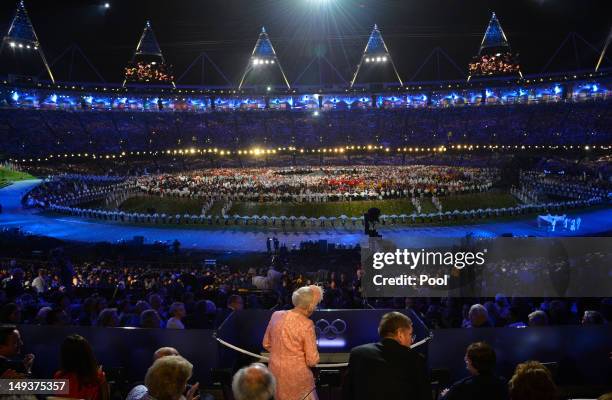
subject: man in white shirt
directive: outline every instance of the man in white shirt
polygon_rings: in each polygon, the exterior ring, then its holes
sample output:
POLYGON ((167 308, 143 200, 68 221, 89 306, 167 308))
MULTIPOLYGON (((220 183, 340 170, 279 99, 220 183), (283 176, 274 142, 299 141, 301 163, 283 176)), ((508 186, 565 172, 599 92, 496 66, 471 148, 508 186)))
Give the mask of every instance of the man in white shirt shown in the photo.
POLYGON ((35 289, 38 294, 42 294, 43 293, 47 290, 46 271, 42 268, 38 270, 38 276, 32 280, 32 287, 35 289))
POLYGON ((186 311, 183 303, 179 302, 175 302, 170 305, 169 311, 169 315, 171 316, 168 320, 166 326, 167 329, 185 329, 184 325, 181 320, 186 316, 186 311))

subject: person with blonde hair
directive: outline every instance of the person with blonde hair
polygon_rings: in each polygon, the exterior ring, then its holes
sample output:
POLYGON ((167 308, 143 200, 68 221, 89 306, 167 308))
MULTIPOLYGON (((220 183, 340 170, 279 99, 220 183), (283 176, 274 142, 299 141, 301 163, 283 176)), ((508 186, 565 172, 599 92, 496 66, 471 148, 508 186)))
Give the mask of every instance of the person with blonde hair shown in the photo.
POLYGON ((268 325, 263 340, 263 347, 270 352, 269 367, 276 380, 276 400, 314 400, 318 399, 315 389, 315 381, 311 370, 319 361, 314 324, 310 317, 323 297, 323 290, 318 286, 313 285, 298 288, 292 295, 293 310, 274 312, 268 325))
MULTIPOLYGON (((178 400, 182 398, 187 387, 187 383, 192 375, 193 365, 184 358, 178 355, 171 355, 157 359, 148 370, 145 377, 145 385, 148 390, 148 396, 158 400, 178 400)), ((185 400, 194 400, 198 398, 195 394, 198 390, 199 384, 195 383, 185 395, 185 400)))
POLYGON ((509 392, 511 400, 554 400, 558 399, 558 391, 553 379, 551 372, 541 363, 537 361, 529 361, 518 364, 515 370, 514 374, 509 383, 509 392))

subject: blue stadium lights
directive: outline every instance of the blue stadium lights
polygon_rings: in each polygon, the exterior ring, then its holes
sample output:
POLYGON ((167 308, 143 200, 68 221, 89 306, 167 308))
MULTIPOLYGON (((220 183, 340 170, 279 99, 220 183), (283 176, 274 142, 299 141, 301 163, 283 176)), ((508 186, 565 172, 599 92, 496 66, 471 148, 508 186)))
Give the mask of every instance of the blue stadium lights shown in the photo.
POLYGON ((597 92, 598 90, 598 86, 595 84, 592 85, 592 90, 593 92, 597 92))
POLYGON ((11 99, 14 101, 18 101, 20 96, 19 95, 17 92, 13 92, 11 96, 11 99))
POLYGON ((560 94, 562 91, 561 86, 560 88, 557 84, 554 88, 554 93, 556 94, 560 94))
POLYGON ((318 117, 319 115, 319 111, 314 111, 313 114, 314 117, 318 117))

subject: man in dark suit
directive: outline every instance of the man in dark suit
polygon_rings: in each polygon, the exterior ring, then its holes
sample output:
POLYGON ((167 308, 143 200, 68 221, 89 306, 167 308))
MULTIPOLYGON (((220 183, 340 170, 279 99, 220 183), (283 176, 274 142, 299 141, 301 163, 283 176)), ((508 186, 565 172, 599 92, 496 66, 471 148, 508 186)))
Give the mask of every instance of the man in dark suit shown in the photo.
POLYGON ((413 333, 412 322, 408 316, 398 312, 391 312, 383 315, 378 328, 378 333, 382 340, 378 343, 366 344, 352 349, 349 360, 348 372, 343 387, 343 400, 431 400, 432 396, 427 368, 424 357, 409 347, 413 342, 413 333))
POLYGON ((472 375, 455 383, 448 389, 442 392, 441 400, 508 400, 508 386, 505 380, 495 375, 494 372, 496 361, 496 355, 494 349, 486 343, 482 342, 477 342, 469 345, 466 352, 465 358, 466 368, 472 375))
POLYGON ((0 326, 0 378, 7 379, 16 379, 25 378, 30 372, 34 359, 33 354, 28 354, 22 360, 17 359, 20 353, 23 344, 20 333, 15 326, 8 325, 0 326))

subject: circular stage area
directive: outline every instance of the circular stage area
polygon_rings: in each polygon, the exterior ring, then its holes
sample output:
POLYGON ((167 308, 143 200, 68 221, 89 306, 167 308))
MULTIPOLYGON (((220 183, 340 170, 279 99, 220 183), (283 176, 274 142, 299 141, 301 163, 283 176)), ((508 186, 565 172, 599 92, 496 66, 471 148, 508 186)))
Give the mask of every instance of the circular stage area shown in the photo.
MULTIPOLYGON (((15 183, 0 190, 0 197, 3 209, 0 219, 0 228, 19 228, 29 233, 67 240, 93 242, 130 240, 135 236, 143 236, 146 243, 179 240, 184 248, 193 248, 229 251, 264 251, 266 247, 266 239, 271 236, 275 236, 289 247, 308 241, 326 240, 337 244, 354 245, 361 243, 366 239, 362 230, 337 227, 313 230, 293 231, 260 226, 241 229, 174 227, 160 227, 133 225, 111 222, 94 221, 72 216, 48 216, 37 211, 22 209, 21 200, 24 193, 40 182, 30 180, 15 183)), ((430 243, 432 239, 459 238, 471 233, 478 237, 493 237, 511 233, 516 236, 582 236, 595 235, 612 230, 612 207, 600 209, 576 211, 571 215, 582 220, 579 231, 551 231, 545 228, 539 227, 535 217, 463 225, 418 227, 382 227, 379 231, 385 238, 404 246, 418 246, 421 240, 430 243)))

